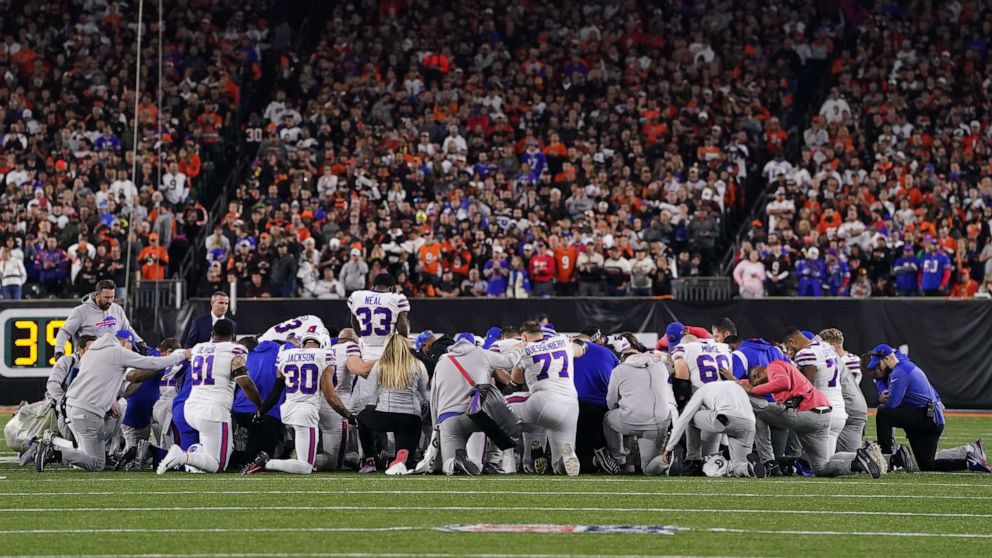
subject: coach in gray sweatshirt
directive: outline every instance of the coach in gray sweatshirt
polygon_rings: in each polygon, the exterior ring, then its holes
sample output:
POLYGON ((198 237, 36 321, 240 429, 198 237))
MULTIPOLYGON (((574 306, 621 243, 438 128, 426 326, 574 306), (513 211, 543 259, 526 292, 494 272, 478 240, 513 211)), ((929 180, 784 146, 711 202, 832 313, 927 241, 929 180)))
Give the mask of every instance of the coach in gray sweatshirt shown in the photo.
POLYGON ((135 341, 135 335, 126 329, 113 334, 104 334, 91 344, 80 360, 80 368, 66 395, 66 412, 79 450, 64 449, 59 452, 52 449, 50 442, 41 441, 36 467, 41 471, 47 462, 60 458, 64 463, 78 466, 89 471, 102 471, 105 464, 105 443, 114 432, 107 432, 105 421, 121 391, 126 372, 129 368, 160 370, 189 358, 190 350, 177 351, 166 357, 150 357, 139 355, 131 350, 135 341))
MULTIPOLYGON (((466 415, 476 384, 489 384, 497 370, 511 370, 521 357, 521 350, 514 349, 502 354, 477 347, 471 334, 459 334, 456 341, 438 361, 433 378, 431 407, 433 423, 438 425, 442 463, 455 458, 457 452, 465 450, 470 435, 482 430, 466 415), (470 378, 466 378, 456 365, 455 360, 470 378)), ((446 467, 445 472, 451 472, 451 467, 446 467)))
POLYGON ((91 335, 97 337, 109 333, 114 333, 121 330, 129 331, 133 336, 136 342, 143 342, 131 325, 122 307, 114 302, 116 286, 112 280, 103 280, 97 283, 97 290, 83 297, 80 305, 74 308, 57 334, 55 345, 55 355, 57 361, 65 352, 65 344, 69 341, 75 341, 80 335, 91 335))
POLYGON ((631 347, 621 354, 622 361, 612 372, 607 393, 607 405, 611 409, 605 416, 603 426, 609 452, 620 465, 625 462, 622 453, 623 435, 636 436, 638 443, 642 469, 648 475, 661 473, 648 465, 662 453, 665 434, 671 421, 678 415, 667 368, 663 362, 651 354, 641 353, 631 347))

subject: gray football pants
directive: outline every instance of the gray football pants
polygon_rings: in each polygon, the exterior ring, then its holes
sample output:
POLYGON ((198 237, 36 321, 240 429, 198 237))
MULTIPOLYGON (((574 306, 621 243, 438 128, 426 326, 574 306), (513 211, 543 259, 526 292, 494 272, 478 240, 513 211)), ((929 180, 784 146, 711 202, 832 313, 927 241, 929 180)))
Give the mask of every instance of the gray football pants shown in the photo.
POLYGON ((829 477, 852 475, 851 464, 857 455, 853 452, 830 453, 829 446, 830 413, 819 414, 810 410, 801 412, 757 398, 750 397, 756 418, 755 444, 761 460, 765 462, 775 459, 771 443, 770 426, 788 430, 796 435, 802 447, 804 456, 809 462, 816 476, 829 477))
POLYGON ((61 449, 63 464, 74 465, 91 472, 101 471, 105 468, 107 443, 113 438, 118 420, 112 419, 106 420, 101 416, 86 410, 72 406, 67 406, 67 415, 71 423, 70 426, 79 449, 61 449))
POLYGON ((732 476, 748 476, 747 469, 748 464, 747 457, 751 451, 755 437, 756 427, 755 421, 729 415, 722 415, 727 422, 726 426, 718 419, 719 413, 711 410, 698 409, 686 429, 687 440, 694 438, 698 440, 705 433, 711 434, 712 438, 719 440, 722 433, 727 435, 730 458, 728 474, 732 476))

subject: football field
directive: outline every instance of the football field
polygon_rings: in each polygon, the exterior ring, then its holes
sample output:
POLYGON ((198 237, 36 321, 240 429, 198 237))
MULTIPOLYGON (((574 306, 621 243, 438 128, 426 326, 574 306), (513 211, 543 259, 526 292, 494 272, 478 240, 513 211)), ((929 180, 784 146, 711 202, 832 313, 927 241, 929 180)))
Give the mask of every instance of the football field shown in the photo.
MULTIPOLYGON (((992 556, 992 474, 890 474, 877 481, 863 475, 841 479, 733 479, 584 476, 569 478, 519 475, 492 477, 363 476, 355 474, 318 474, 302 478, 270 472, 252 476, 173 473, 160 477, 151 472, 88 474, 55 467, 41 475, 8 462, 14 453, 0 448, 0 556, 98 556, 415 557, 452 556, 549 558, 563 556, 992 556), (610 526, 650 526, 655 528, 620 534, 610 526), (496 527, 530 532, 491 532, 496 527), (551 524, 551 533, 533 532, 551 524)), ((992 417, 949 417, 943 446, 961 445, 981 437, 992 441, 992 417)))

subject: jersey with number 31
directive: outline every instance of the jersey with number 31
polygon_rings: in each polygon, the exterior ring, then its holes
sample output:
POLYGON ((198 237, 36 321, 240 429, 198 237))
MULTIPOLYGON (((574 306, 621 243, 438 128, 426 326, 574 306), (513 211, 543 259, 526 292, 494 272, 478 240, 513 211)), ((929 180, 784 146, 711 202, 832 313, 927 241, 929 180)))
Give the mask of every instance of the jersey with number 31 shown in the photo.
POLYGON ((348 306, 358 325, 358 332, 362 339, 364 346, 383 346, 388 335, 395 332, 397 322, 401 312, 408 312, 410 308, 409 302, 404 294, 366 290, 352 292, 348 300, 348 306))
POLYGON ((689 377, 693 392, 705 384, 722 379, 719 373, 720 369, 732 370, 732 353, 728 345, 707 339, 681 344, 672 349, 672 361, 682 358, 690 371, 689 377))
POLYGON ((230 420, 230 414, 234 398, 235 378, 231 365, 233 360, 239 356, 247 359, 248 351, 244 346, 234 342, 201 342, 193 347, 189 371, 189 380, 191 384, 190 394, 185 404, 186 413, 194 412, 201 418, 223 422, 230 420))
POLYGON ((573 375, 574 365, 571 343, 565 336, 557 335, 547 339, 529 344, 523 349, 523 354, 518 363, 523 372, 529 389, 532 394, 542 391, 547 391, 573 398, 577 398, 573 375))
POLYGON ((335 351, 315 348, 295 348, 282 351, 277 356, 276 367, 284 377, 286 398, 281 407, 281 416, 284 423, 302 426, 312 426, 317 423, 320 404, 320 400, 323 396, 320 391, 320 378, 326 368, 335 366, 335 351))

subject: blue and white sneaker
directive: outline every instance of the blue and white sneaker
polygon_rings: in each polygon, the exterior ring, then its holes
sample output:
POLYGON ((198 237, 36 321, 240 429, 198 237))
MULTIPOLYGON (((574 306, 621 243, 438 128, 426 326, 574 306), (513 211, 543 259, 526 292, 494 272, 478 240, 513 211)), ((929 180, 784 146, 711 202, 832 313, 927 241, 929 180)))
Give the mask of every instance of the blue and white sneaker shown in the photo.
POLYGON ((19 465, 22 467, 26 466, 30 463, 34 462, 35 458, 40 446, 38 445, 39 438, 35 436, 28 440, 28 448, 22 453, 20 455, 18 459, 19 465))

